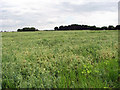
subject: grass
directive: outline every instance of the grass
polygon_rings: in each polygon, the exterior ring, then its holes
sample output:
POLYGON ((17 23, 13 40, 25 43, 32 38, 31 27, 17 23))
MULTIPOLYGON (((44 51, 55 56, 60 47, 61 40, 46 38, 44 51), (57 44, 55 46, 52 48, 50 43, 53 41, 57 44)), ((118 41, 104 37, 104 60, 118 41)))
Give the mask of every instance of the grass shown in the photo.
POLYGON ((0 32, 0 89, 2 89, 2 85, 1 87, 2 83, 2 67, 1 69, 2 63, 1 65, 2 61, 2 37, 1 39, 2 35, 0 32))
POLYGON ((41 31, 37 32, 6 32, 2 33, 2 71, 3 69, 2 76, 2 87, 5 88, 118 88, 120 87, 118 79, 119 75, 118 74, 118 31, 41 31))

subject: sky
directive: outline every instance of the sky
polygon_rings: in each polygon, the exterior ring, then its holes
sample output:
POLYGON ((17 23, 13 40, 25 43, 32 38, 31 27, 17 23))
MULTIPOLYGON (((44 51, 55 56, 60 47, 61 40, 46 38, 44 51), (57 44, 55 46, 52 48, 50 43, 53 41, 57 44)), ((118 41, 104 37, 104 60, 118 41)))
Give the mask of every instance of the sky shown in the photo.
POLYGON ((0 31, 18 31, 16 30, 21 28, 28 27, 34 27, 40 30, 50 30, 54 29, 54 27, 63 25, 78 24, 82 25, 82 24, 86 25, 90 25, 103 26, 107 26, 112 25, 116 26, 118 23, 118 1, 120 0, 0 0, 0 31))

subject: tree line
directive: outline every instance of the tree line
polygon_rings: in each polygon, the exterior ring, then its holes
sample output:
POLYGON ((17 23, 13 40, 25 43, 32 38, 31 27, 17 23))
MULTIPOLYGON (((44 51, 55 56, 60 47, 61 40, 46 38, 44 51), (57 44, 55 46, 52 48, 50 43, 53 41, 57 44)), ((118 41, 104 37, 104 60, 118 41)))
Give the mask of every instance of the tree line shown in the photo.
MULTIPOLYGON (((66 30, 120 30, 120 25, 116 25, 115 27, 112 25, 107 26, 109 27, 105 26, 101 27, 96 27, 95 25, 93 26, 85 25, 71 24, 72 25, 65 26, 61 25, 63 26, 55 27, 54 29, 55 31, 66 30)), ((19 29, 16 31, 21 32, 23 32, 26 31, 24 32, 29 31, 39 31, 39 30, 33 27, 24 27, 23 29, 19 29)), ((49 31, 48 29, 47 31, 49 31)))
POLYGON ((120 30, 120 25, 117 25, 115 28, 113 25, 109 25, 107 28, 107 26, 99 27, 94 26, 84 25, 72 24, 73 25, 63 26, 64 25, 57 27, 56 27, 53 29, 57 31, 62 30, 120 30))
POLYGON ((39 30, 33 27, 26 27, 22 29, 18 29, 17 31, 19 32, 30 31, 39 31, 39 30))

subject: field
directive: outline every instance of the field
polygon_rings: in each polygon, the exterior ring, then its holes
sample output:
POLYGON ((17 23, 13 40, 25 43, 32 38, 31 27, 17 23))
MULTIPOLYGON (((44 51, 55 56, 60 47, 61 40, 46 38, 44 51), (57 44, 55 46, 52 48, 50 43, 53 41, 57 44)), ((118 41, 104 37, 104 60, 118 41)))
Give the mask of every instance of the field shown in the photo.
POLYGON ((118 71, 118 31, 92 31, 86 30, 88 31, 49 31, 27 32, 3 32, 2 35, 2 87, 5 88, 116 88, 120 87, 118 79, 119 76, 118 71))

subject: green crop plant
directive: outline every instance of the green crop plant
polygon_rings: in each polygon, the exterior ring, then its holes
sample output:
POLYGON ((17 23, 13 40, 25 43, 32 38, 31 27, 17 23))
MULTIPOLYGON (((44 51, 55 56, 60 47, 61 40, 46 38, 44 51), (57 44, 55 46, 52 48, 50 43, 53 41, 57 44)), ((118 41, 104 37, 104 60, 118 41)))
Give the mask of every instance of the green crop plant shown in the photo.
POLYGON ((2 88, 116 88, 120 87, 119 85, 118 76, 119 78, 118 69, 118 32, 117 30, 99 31, 88 31, 90 30, 80 31, 75 30, 73 31, 48 31, 26 32, 3 32, 2 35, 2 88))

